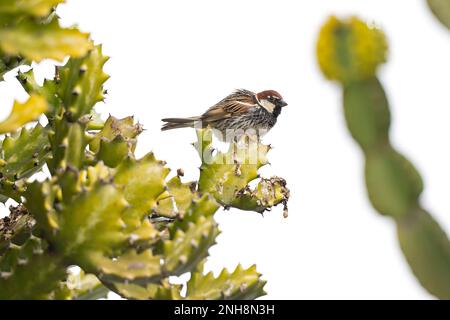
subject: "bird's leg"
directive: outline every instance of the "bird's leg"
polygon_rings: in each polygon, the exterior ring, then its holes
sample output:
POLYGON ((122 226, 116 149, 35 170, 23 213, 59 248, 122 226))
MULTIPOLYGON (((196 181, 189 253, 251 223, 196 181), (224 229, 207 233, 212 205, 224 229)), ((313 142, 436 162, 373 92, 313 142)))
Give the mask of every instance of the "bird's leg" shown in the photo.
POLYGON ((234 135, 233 139, 234 141, 232 145, 233 150, 232 151, 233 162, 235 165, 235 173, 234 171, 235 176, 241 176, 241 165, 238 159, 237 153, 238 151, 239 137, 236 135, 234 135))
POLYGON ((237 151, 239 140, 237 135, 234 135, 233 138, 232 148, 233 148, 232 152, 232 156, 233 158, 232 157, 233 162, 236 162, 237 160, 237 151))
POLYGON ((250 135, 245 135, 244 138, 245 147, 248 148, 250 144, 250 139, 251 141, 250 135))
POLYGON ((241 176, 242 172, 241 171, 241 164, 236 160, 234 160, 235 164, 235 171, 234 173, 236 177, 237 175, 237 177, 241 176))

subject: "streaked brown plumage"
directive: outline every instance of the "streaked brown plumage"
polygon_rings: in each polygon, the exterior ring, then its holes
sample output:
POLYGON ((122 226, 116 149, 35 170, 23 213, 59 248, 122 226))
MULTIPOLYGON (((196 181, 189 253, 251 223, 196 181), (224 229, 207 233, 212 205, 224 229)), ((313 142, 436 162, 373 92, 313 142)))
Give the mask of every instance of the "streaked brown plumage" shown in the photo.
POLYGON ((167 130, 179 128, 199 126, 203 128, 208 127, 219 130, 224 134, 228 130, 242 130, 246 131, 250 129, 258 131, 269 131, 275 124, 282 108, 287 105, 279 93, 273 90, 266 90, 256 94, 243 88, 235 91, 213 106, 200 116, 185 118, 166 118, 161 120, 165 122, 161 130, 167 130))

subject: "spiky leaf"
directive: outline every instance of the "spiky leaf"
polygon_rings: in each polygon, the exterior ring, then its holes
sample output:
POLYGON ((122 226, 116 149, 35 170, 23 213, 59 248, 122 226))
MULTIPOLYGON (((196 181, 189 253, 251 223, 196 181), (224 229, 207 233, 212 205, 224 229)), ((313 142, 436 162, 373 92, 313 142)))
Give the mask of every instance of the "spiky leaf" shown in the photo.
POLYGON ((46 230, 46 237, 60 254, 69 258, 82 267, 86 266, 89 270, 93 268, 91 260, 92 253, 112 254, 115 247, 125 242, 127 236, 122 232, 124 224, 121 216, 127 204, 118 188, 109 183, 97 182, 89 191, 85 191, 74 197, 72 203, 57 205, 56 201, 59 194, 54 185, 48 182, 43 184, 34 181, 29 187, 26 193, 27 205, 31 213, 35 216, 39 223, 46 230))
POLYGON ((57 299, 59 295, 61 299, 62 298, 81 300, 94 300, 102 298, 106 298, 110 290, 101 284, 97 277, 92 274, 86 274, 82 269, 78 272, 70 272, 64 284, 60 290, 54 293, 57 299))
POLYGON ((20 55, 30 60, 36 61, 40 61, 46 58, 62 61, 67 56, 79 57, 84 55, 92 48, 92 44, 89 39, 89 35, 74 28, 61 28, 55 18, 53 21, 47 24, 35 23, 28 20, 24 20, 13 27, 6 27, 0 28, 0 37, 2 40, 0 43, 0 49, 5 53, 9 55, 20 55))
POLYGON ((171 237, 175 236, 175 233, 179 230, 186 232, 189 228, 191 224, 199 224, 200 219, 204 218, 208 219, 213 217, 214 213, 218 210, 219 207, 212 197, 208 194, 204 194, 203 196, 199 198, 195 195, 194 195, 190 204, 184 215, 175 221, 169 228, 169 230, 171 237))
POLYGON ((63 113, 63 116, 59 115, 54 118, 52 122, 52 130, 49 131, 49 139, 53 155, 51 159, 48 162, 49 169, 52 174, 54 174, 58 168, 64 169, 68 167, 82 169, 86 159, 86 147, 88 143, 88 138, 85 133, 86 129, 86 121, 71 121, 69 113, 63 113))
POLYGON ((176 176, 167 182, 168 195, 158 200, 157 207, 155 211, 157 215, 172 218, 177 216, 184 217, 187 211, 195 197, 195 194, 193 188, 195 186, 193 182, 186 183, 182 183, 179 176, 176 176))
POLYGON ((130 250, 114 259, 113 259, 100 255, 95 255, 91 256, 91 262, 95 267, 99 276, 102 281, 113 282, 137 283, 144 284, 153 281, 158 281, 161 277, 161 265, 160 263, 161 257, 152 255, 151 249, 139 253, 134 250, 130 250))
POLYGON ((97 160, 105 161, 103 162, 111 167, 115 167, 120 164, 125 157, 133 153, 135 149, 137 140, 136 138, 142 131, 142 126, 139 124, 135 124, 133 117, 127 117, 122 119, 118 119, 112 116, 110 116, 104 124, 101 131, 97 132, 89 144, 90 150, 96 153, 97 160))
POLYGON ((183 298, 180 294, 181 286, 168 283, 165 279, 161 284, 150 283, 145 286, 142 286, 134 284, 116 283, 114 284, 117 291, 121 296, 128 299, 149 300, 179 300, 183 298))
POLYGON ((249 210, 261 212, 281 203, 286 203, 289 196, 289 191, 283 182, 283 189, 280 184, 274 180, 266 180, 259 188, 260 191, 268 190, 266 181, 274 181, 270 188, 277 191, 274 195, 269 196, 257 191, 248 193, 249 188, 248 184, 258 177, 258 169, 268 163, 267 156, 270 146, 261 143, 257 141, 251 141, 242 146, 240 143, 232 143, 226 153, 220 152, 214 153, 212 146, 211 132, 199 130, 198 135, 199 140, 196 146, 201 156, 202 162, 200 169, 200 176, 198 186, 199 192, 208 192, 213 195, 216 200, 225 207, 237 207, 245 210, 249 210), (253 200, 245 203, 238 197, 247 194, 247 200, 250 196, 253 200), (259 200, 259 196, 264 197, 259 200))
POLYGON ((285 215, 287 215, 287 203, 290 193, 286 186, 286 181, 283 179, 278 177, 274 177, 270 179, 261 179, 254 191, 247 187, 237 192, 236 199, 232 202, 232 206, 244 210, 250 210, 262 213, 269 208, 280 203, 284 204, 285 215))
POLYGON ((27 123, 36 120, 41 114, 47 110, 47 105, 46 100, 42 97, 38 95, 33 95, 24 103, 15 102, 12 110, 10 114, 7 119, 0 123, 0 134, 7 133, 15 131, 27 123))
POLYGON ((60 110, 61 104, 62 104, 61 100, 57 94, 57 81, 45 79, 42 86, 37 83, 34 74, 33 69, 31 69, 27 72, 18 72, 17 79, 21 83, 23 87, 30 95, 35 94, 42 96, 47 102, 48 107, 46 114, 51 117, 60 110))
POLYGON ((146 214, 150 213, 152 209, 156 204, 158 197, 165 192, 165 179, 169 172, 169 169, 164 167, 164 163, 156 159, 151 152, 141 159, 137 160, 130 158, 126 159, 117 169, 114 179, 115 184, 122 187, 124 196, 130 205, 124 215, 124 219, 128 226, 138 226, 146 214))
POLYGON ((134 123, 134 117, 126 117, 122 119, 119 119, 112 116, 109 116, 102 128, 94 137, 91 141, 89 145, 90 149, 94 152, 98 152, 100 148, 101 140, 111 141, 120 136, 125 140, 129 142, 131 147, 129 151, 133 152, 137 143, 135 139, 142 131, 142 125, 134 123))
POLYGON ((60 281, 65 278, 65 269, 61 263, 61 258, 49 253, 45 242, 38 238, 31 236, 22 246, 12 245, 4 255, 0 257, 0 299, 42 299, 49 298, 53 291, 58 288, 60 281))
POLYGON ((27 62, 23 57, 16 55, 5 55, 0 52, 0 81, 4 80, 3 79, 4 74, 21 65, 27 63, 27 62))
POLYGON ((25 177, 30 176, 40 170, 45 161, 46 158, 49 154, 49 144, 47 136, 47 129, 43 128, 39 123, 34 128, 30 129, 24 128, 19 132, 5 138, 2 142, 1 147, 2 153, 0 157, 2 161, 2 165, 0 165, 0 172, 2 176, 12 181, 25 177))
POLYGON ((203 299, 237 299, 250 300, 265 295, 263 288, 266 282, 260 279, 261 275, 256 270, 256 266, 253 266, 247 269, 243 269, 241 265, 238 265, 233 273, 228 272, 225 268, 217 278, 215 278, 211 271, 205 275, 198 273, 193 273, 187 284, 187 291, 186 298, 194 300, 203 299))
POLYGON ((9 248, 11 244, 19 245, 23 245, 31 236, 35 225, 35 220, 22 205, 20 205, 15 207, 11 206, 9 215, 0 220, 0 257, 9 248))
POLYGON ((173 239, 165 241, 163 245, 164 259, 164 267, 171 275, 180 275, 191 270, 202 260, 208 255, 208 251, 211 246, 215 244, 215 240, 219 233, 220 233, 217 226, 212 217, 200 217, 196 223, 191 222, 187 224, 187 228, 184 232, 182 229, 177 229, 173 237, 173 239))
POLYGON ((96 103, 104 99, 103 92, 103 84, 110 77, 103 71, 103 67, 109 58, 103 55, 101 45, 94 47, 85 57, 76 59, 74 58, 70 59, 65 66, 58 69, 57 74, 60 79, 59 94, 70 114, 72 121, 78 119, 83 116, 89 114, 96 103))
POLYGON ((66 0, 5 0, 0 1, 0 14, 16 15, 23 14, 30 15, 38 17, 43 17, 49 14, 53 7, 65 1, 66 0))

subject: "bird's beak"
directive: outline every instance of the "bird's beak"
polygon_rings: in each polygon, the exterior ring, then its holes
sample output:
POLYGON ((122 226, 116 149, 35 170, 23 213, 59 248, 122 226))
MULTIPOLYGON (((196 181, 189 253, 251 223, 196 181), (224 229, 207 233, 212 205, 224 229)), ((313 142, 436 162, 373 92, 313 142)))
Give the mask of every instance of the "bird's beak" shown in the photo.
POLYGON ((279 103, 280 106, 283 107, 287 106, 288 105, 284 100, 280 100, 279 103))

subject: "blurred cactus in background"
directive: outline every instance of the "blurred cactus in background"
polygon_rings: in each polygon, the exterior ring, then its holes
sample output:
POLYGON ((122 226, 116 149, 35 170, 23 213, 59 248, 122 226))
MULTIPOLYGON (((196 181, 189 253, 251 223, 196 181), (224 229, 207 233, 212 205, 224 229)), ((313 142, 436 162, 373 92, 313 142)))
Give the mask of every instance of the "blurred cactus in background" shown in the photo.
POLYGON ((15 200, 18 204, 10 207, 10 215, 0 220, 0 299, 94 299, 104 297, 110 290, 130 299, 253 299, 263 295, 264 282, 254 266, 245 269, 239 265, 234 271, 223 270, 218 277, 203 271, 203 265, 220 232, 213 215, 221 207, 263 212, 281 203, 286 209, 289 192, 282 178, 262 179, 253 191, 248 184, 259 177, 258 169, 267 163, 266 155, 270 148, 259 143, 246 154, 234 154, 233 144, 229 152, 213 154, 209 130, 199 131, 197 147, 210 154, 214 161, 203 161, 198 182, 182 182, 182 170, 168 180, 170 170, 152 153, 136 159, 134 152, 142 126, 131 117, 118 119, 111 116, 104 122, 94 110, 96 103, 103 101, 105 93, 103 85, 109 76, 103 72, 103 66, 108 59, 102 52, 101 45, 94 46, 88 35, 75 28, 61 28, 53 7, 64 0, 21 1, 4 0, 0 5, 0 76, 18 66, 47 58, 60 60, 70 56, 65 65, 56 68, 55 77, 39 86, 32 71, 18 73, 17 78, 31 97, 24 103, 15 103, 10 116, 0 124, 0 133, 5 135, 1 143, 0 162, 0 201, 15 200), (191 273, 186 286, 172 284, 168 277, 191 273), (49 176, 44 180, 33 177, 44 168, 48 168, 49 176), (233 164, 219 164, 220 157, 237 157, 233 164), (48 120, 46 125, 34 122, 42 117, 48 120), (249 161, 256 153, 258 161, 249 161), (74 271, 74 266, 80 267, 82 271, 74 271))
POLYGON ((450 0, 427 0, 427 2, 430 8, 433 13, 443 25, 450 29, 450 0))
MULTIPOLYGON (((323 26, 319 35, 317 47, 318 63, 323 73, 328 79, 338 81, 342 87, 344 112, 347 126, 352 136, 365 154, 365 172, 366 184, 370 202, 379 213, 390 217, 395 221, 401 248, 413 272, 424 288, 437 297, 443 299, 450 299, 450 243, 448 237, 436 221, 420 204, 419 197, 423 190, 422 179, 412 163, 397 151, 390 143, 389 132, 391 120, 389 106, 382 84, 376 75, 377 67, 386 60, 387 45, 383 32, 374 25, 370 25, 354 17, 342 20, 332 16, 323 26)), ((448 22, 449 1, 428 1, 438 16, 448 22), (440 13, 441 7, 445 11, 440 13)))

